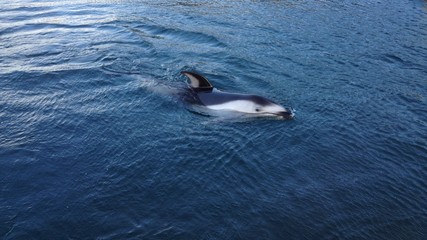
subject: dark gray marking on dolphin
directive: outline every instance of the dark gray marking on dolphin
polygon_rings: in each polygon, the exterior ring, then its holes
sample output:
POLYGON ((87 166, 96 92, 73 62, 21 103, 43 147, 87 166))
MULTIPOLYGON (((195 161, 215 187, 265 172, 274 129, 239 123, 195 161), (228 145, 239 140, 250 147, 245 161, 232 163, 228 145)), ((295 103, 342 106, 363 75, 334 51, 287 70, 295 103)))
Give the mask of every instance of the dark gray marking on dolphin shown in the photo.
POLYGON ((190 86, 190 96, 186 96, 186 101, 192 104, 196 104, 204 106, 209 109, 221 111, 232 111, 241 113, 250 114, 253 116, 276 116, 285 119, 292 119, 294 115, 293 111, 278 104, 268 99, 261 96, 249 94, 228 93, 217 90, 213 86, 206 78, 194 72, 182 71, 181 73, 188 77, 190 81, 189 88, 190 86))

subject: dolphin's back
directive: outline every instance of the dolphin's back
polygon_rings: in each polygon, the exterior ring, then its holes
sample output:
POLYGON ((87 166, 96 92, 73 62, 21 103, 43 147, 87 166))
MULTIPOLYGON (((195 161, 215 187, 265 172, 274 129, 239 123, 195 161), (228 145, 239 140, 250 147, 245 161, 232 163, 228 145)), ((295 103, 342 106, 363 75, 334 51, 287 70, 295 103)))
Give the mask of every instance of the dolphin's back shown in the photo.
POLYGON ((255 95, 242 94, 230 93, 223 92, 213 90, 215 91, 209 92, 201 92, 197 94, 199 99, 202 104, 207 106, 212 105, 225 104, 223 103, 240 100, 245 100, 254 102, 259 104, 263 106, 271 104, 271 101, 270 101, 263 97, 255 95))

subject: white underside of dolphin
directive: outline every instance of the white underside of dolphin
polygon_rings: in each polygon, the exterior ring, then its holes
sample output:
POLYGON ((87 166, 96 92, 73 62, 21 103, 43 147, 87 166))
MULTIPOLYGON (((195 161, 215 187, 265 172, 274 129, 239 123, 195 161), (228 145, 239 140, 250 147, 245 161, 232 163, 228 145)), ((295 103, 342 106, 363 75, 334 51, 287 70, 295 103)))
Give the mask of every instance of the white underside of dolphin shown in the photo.
POLYGON ((195 100, 195 103, 204 106, 209 109, 217 111, 229 111, 247 114, 257 117, 260 116, 273 116, 285 119, 292 119, 294 115, 293 111, 263 97, 256 95, 231 93, 223 92, 215 89, 207 79, 197 73, 186 71, 181 72, 190 80, 189 86, 195 100))

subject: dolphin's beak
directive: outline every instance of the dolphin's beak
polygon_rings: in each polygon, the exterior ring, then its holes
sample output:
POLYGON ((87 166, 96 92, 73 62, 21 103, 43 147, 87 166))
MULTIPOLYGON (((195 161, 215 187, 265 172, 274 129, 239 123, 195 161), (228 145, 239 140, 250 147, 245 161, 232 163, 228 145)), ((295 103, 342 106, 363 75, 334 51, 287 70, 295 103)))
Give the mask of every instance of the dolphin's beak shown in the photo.
POLYGON ((290 109, 286 109, 285 111, 279 112, 275 114, 281 118, 286 119, 292 119, 294 116, 294 114, 292 110, 290 109))

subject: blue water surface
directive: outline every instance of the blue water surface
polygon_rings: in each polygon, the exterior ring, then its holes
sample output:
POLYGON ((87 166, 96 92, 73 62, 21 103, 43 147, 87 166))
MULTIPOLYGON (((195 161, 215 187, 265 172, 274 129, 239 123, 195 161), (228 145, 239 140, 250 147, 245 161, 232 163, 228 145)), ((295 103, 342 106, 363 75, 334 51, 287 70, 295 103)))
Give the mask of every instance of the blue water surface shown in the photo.
POLYGON ((45 1, 17 0, 0 2, 0 235, 2 239, 427 239, 427 2, 419 0, 393 0, 207 1, 203 0, 139 1, 45 1), (290 121, 270 119, 227 119, 190 112, 173 92, 185 85, 185 77, 179 73, 183 70, 195 70, 206 75, 217 88, 233 92, 256 93, 297 110, 295 119, 290 121))

